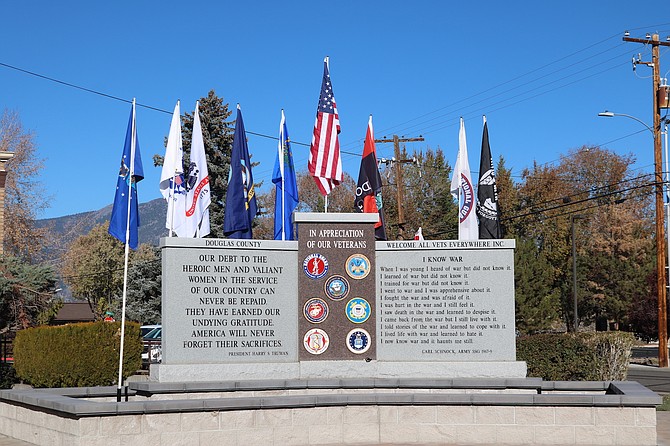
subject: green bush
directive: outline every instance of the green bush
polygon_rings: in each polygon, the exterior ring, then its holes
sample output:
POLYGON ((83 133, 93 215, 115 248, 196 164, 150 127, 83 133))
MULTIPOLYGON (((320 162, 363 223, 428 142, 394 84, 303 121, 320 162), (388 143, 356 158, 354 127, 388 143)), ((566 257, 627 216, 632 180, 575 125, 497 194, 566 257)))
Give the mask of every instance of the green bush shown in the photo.
POLYGON ((18 380, 15 370, 12 364, 6 363, 0 363, 0 389, 8 389, 12 387, 18 380))
POLYGON ((631 333, 617 332, 592 332, 590 333, 542 334, 517 338, 517 359, 526 361, 528 369, 527 375, 531 377, 540 377, 545 380, 558 381, 569 381, 573 380, 596 381, 625 380, 627 375, 627 369, 631 354, 631 349, 634 342, 634 337, 631 333))
MULTIPOLYGON (((111 385, 117 382, 121 331, 119 322, 112 323, 100 321, 93 323, 72 324, 63 326, 45 326, 18 331, 14 344, 14 353, 15 367, 17 374, 23 381, 36 387, 77 387, 111 385)), ((142 342, 138 323, 126 323, 125 328, 123 379, 131 375, 141 367, 142 342)))

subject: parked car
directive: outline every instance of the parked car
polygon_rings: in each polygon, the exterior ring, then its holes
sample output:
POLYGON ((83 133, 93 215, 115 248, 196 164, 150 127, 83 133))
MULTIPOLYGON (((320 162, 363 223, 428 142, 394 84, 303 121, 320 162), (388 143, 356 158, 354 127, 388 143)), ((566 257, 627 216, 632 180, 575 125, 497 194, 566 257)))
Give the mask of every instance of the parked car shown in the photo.
MULTIPOLYGON (((161 362, 162 356, 161 341, 162 329, 162 325, 153 326, 155 327, 143 335, 143 345, 142 360, 143 366, 148 367, 149 364, 161 362)), ((147 325, 142 327, 148 327, 147 325)))
POLYGON ((155 324, 151 325, 143 325, 140 327, 141 331, 141 336, 143 337, 156 328, 162 327, 161 326, 161 324, 155 324))

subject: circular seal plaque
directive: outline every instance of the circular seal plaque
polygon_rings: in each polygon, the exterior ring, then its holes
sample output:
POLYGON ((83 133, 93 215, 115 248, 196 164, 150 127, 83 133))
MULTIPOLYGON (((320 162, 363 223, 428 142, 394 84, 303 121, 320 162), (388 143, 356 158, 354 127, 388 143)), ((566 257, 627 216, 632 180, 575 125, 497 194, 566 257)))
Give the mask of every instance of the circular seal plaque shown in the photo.
POLYGON ((308 352, 312 354, 317 355, 321 354, 326 351, 329 345, 329 338, 326 332, 317 328, 315 328, 308 331, 304 336, 303 340, 303 344, 305 348, 308 352))
POLYGON ((327 279, 325 286, 325 292, 328 297, 333 300, 338 301, 344 299, 348 295, 349 291, 349 284, 347 280, 342 276, 338 275, 334 275, 327 279))
POLYGON ((327 303, 323 299, 317 298, 312 298, 307 301, 304 306, 303 313, 305 318, 312 323, 321 323, 327 318, 329 309, 327 303))
POLYGON ((357 328, 350 331, 347 336, 347 346, 352 353, 359 354, 365 353, 370 347, 371 343, 371 339, 369 333, 363 329, 357 328))
POLYGON ((314 279, 319 279, 327 273, 328 269, 328 262, 325 256, 315 253, 316 254, 311 254, 306 257, 303 262, 303 268, 304 272, 309 278, 314 279))
POLYGON ((371 308, 369 303, 365 299, 361 298, 353 298, 347 303, 346 308, 346 315, 349 320, 354 323, 362 323, 368 320, 371 314, 371 308))
POLYGON ((369 259, 365 255, 361 254, 354 254, 347 259, 345 267, 348 275, 354 279, 362 279, 366 277, 369 273, 371 269, 371 265, 369 259))

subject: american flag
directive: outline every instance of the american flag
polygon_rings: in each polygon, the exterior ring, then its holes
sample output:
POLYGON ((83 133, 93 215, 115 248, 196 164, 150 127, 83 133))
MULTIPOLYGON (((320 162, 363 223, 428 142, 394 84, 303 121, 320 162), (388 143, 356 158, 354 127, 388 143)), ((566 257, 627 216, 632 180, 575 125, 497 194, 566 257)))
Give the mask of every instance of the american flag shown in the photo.
POLYGON ((334 187, 342 181, 342 171, 338 135, 340 131, 339 118, 329 73, 328 56, 324 60, 324 71, 314 130, 311 145, 308 168, 323 196, 328 195, 334 187))

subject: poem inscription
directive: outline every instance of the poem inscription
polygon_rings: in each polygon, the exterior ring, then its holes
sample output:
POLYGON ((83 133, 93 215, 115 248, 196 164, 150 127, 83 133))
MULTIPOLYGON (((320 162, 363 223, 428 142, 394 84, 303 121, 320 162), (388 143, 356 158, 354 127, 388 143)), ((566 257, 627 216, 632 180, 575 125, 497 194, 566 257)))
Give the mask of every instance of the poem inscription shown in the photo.
POLYGON ((476 241, 469 245, 459 241, 377 242, 377 259, 379 356, 389 360, 452 361, 515 360, 514 339, 513 248, 508 241, 476 241))

